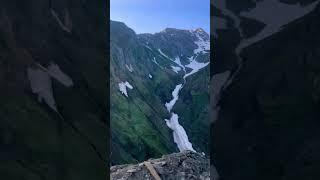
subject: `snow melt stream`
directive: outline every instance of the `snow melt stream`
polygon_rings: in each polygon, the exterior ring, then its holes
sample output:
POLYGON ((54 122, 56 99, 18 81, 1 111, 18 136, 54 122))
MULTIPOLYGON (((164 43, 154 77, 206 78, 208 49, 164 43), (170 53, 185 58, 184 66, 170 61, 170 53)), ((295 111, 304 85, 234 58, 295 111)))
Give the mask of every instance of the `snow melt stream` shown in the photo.
POLYGON ((174 141, 177 145, 180 151, 186 150, 190 150, 195 152, 195 151, 192 146, 192 145, 189 141, 186 132, 183 127, 179 124, 178 119, 179 118, 177 114, 173 113, 170 119, 170 120, 165 119, 166 123, 169 128, 173 130, 173 133, 174 141))
MULTIPOLYGON (((179 116, 177 114, 173 113, 171 113, 171 117, 170 120, 166 119, 165 120, 167 125, 173 132, 174 141, 177 145, 180 151, 188 150, 192 151, 196 152, 195 151, 192 146, 192 145, 189 140, 185 130, 184 129, 179 123, 178 118, 179 120, 179 116)), ((170 113, 173 107, 177 101, 179 96, 179 93, 183 86, 183 84, 178 84, 175 88, 172 93, 173 98, 170 102, 165 104, 166 107, 169 113, 170 113)))
POLYGON ((201 63, 196 61, 198 54, 205 53, 209 50, 210 50, 210 42, 208 41, 203 40, 197 33, 196 35, 198 39, 198 40, 194 42, 198 47, 198 48, 194 50, 194 54, 193 56, 189 58, 189 64, 188 64, 184 66, 181 62, 179 57, 176 57, 174 61, 170 58, 159 49, 158 50, 160 54, 169 59, 178 65, 178 67, 176 66, 171 66, 176 73, 182 69, 184 73, 183 80, 184 80, 184 84, 178 84, 172 92, 172 100, 169 102, 165 103, 165 106, 171 115, 170 119, 165 119, 165 121, 167 125, 173 132, 174 141, 177 145, 178 149, 181 151, 188 150, 196 152, 193 148, 191 143, 188 138, 187 134, 185 130, 179 123, 179 117, 177 113, 171 112, 174 106, 178 100, 180 91, 183 87, 186 82, 186 77, 187 77, 197 72, 201 69, 205 67, 209 64, 209 62, 205 63, 201 63), (191 72, 187 73, 186 71, 186 67, 192 69, 191 72))
POLYGON ((170 102, 165 104, 166 107, 169 112, 171 112, 172 109, 178 99, 179 93, 179 92, 182 88, 182 84, 180 84, 176 86, 172 93, 173 98, 170 102))

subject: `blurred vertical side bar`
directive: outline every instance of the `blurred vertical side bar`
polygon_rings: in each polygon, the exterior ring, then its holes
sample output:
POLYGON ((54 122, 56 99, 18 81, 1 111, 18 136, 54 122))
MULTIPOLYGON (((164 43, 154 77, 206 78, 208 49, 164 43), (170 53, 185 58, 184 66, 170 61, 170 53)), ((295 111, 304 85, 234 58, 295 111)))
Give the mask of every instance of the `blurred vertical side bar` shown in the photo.
POLYGON ((90 179, 99 180, 107 179, 108 169, 107 165, 108 141, 106 130, 108 126, 108 87, 107 82, 108 78, 107 57, 107 8, 106 1, 93 1, 51 0, 46 1, 32 0, 27 1, 12 0, 8 1, 1 1, 0 6, 0 140, 0 179, 7 180, 86 180, 90 179))
POLYGON ((216 30, 218 26, 217 16, 215 16, 216 12, 213 4, 219 0, 211 0, 210 3, 210 50, 211 48, 210 55, 210 79, 211 79, 209 87, 210 87, 210 108, 209 112, 210 126, 210 136, 209 140, 210 140, 209 146, 210 156, 210 178, 213 180, 219 180, 220 178, 219 174, 216 167, 214 158, 215 156, 213 149, 212 134, 212 130, 213 124, 217 117, 214 116, 217 116, 217 106, 215 103, 218 101, 216 100, 217 96, 215 90, 216 84, 217 84, 213 78, 212 78, 215 71, 214 70, 214 65, 216 64, 217 60, 215 54, 216 56, 216 49, 215 42, 217 38, 216 30))
POLYGON ((215 166, 222 180, 242 179, 251 180, 263 180, 268 179, 279 180, 288 179, 292 180, 309 179, 319 179, 320 155, 319 110, 320 98, 319 78, 320 70, 320 54, 319 47, 320 41, 319 30, 320 0, 292 0, 288 1, 278 0, 245 1, 229 0, 216 0, 212 2, 211 11, 212 15, 213 53, 211 71, 211 161, 215 166))

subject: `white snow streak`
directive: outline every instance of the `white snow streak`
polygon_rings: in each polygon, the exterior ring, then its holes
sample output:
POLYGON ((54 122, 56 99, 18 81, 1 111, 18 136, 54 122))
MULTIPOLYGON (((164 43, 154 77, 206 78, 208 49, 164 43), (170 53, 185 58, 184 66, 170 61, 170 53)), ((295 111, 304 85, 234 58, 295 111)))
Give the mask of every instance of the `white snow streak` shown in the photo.
POLYGON ((45 103, 54 110, 58 112, 53 94, 52 83, 52 78, 56 80, 62 84, 67 87, 70 87, 74 85, 72 79, 66 74, 60 70, 59 66, 51 62, 47 69, 41 65, 37 63, 35 64, 39 67, 35 68, 28 67, 27 72, 28 79, 29 79, 32 92, 38 94, 38 102, 42 102, 43 99, 45 103))
POLYGON ((119 85, 119 89, 121 93, 125 95, 127 97, 128 97, 127 90, 126 88, 133 89, 133 87, 130 83, 126 81, 127 82, 122 82, 117 85, 119 85))
POLYGON ((171 112, 172 109, 178 99, 178 95, 180 90, 181 90, 182 86, 182 84, 180 84, 176 86, 172 93, 173 98, 170 102, 165 104, 166 107, 169 112, 171 112))
POLYGON ((128 66, 126 63, 126 68, 130 71, 128 72, 133 72, 133 69, 131 64, 128 66))
POLYGON ((179 124, 178 119, 179 118, 177 114, 173 113, 172 112, 170 120, 166 119, 165 120, 168 127, 173 130, 173 133, 174 141, 177 145, 179 150, 182 151, 186 150, 190 150, 194 152, 196 151, 193 148, 191 143, 190 143, 187 135, 186 132, 183 127, 179 124))
POLYGON ((179 73, 177 72, 181 71, 181 67, 175 66, 171 66, 173 71, 176 73, 179 73))
POLYGON ((193 74, 197 72, 208 65, 209 65, 209 62, 203 63, 198 62, 194 59, 193 58, 192 56, 191 58, 188 59, 190 59, 190 63, 188 65, 184 66, 192 69, 192 71, 190 72, 185 74, 183 78, 184 78, 184 79, 193 74))
POLYGON ((155 57, 152 59, 153 62, 161 68, 162 68, 156 60, 155 57))
POLYGON ((211 50, 210 49, 210 41, 205 41, 197 32, 196 35, 198 39, 198 40, 193 43, 197 44, 198 48, 194 50, 194 54, 203 53, 208 53, 207 51, 211 50))
POLYGON ((174 61, 174 62, 182 68, 184 72, 186 72, 185 68, 182 64, 180 60, 180 57, 177 56, 174 61))
POLYGON ((27 70, 28 79, 29 79, 32 92, 38 95, 38 101, 41 102, 42 102, 43 99, 45 103, 51 108, 56 111, 57 111, 57 109, 55 101, 52 90, 52 82, 50 77, 49 74, 41 69, 35 68, 30 68, 30 66, 27 70))
POLYGON ((145 47, 152 51, 152 50, 148 45, 144 45, 145 47))
POLYGON ((167 55, 162 52, 161 49, 158 49, 158 50, 160 54, 168 59, 170 59, 167 55))
POLYGON ((61 70, 57 64, 51 63, 50 64, 48 67, 47 72, 50 76, 58 81, 62 84, 66 86, 66 87, 70 87, 73 86, 73 82, 71 78, 66 74, 62 71, 61 70))
MULTIPOLYGON (((199 54, 204 53, 208 53, 209 50, 210 52, 210 41, 205 41, 197 32, 196 35, 198 39, 198 40, 194 42, 194 43, 198 45, 198 48, 194 50, 194 55, 190 57, 189 58, 189 64, 188 64, 184 66, 181 64, 180 59, 178 59, 181 66, 183 66, 185 71, 186 66, 187 67, 193 70, 190 71, 192 72, 187 73, 185 72, 184 79, 193 74, 197 72, 208 65, 209 65, 210 62, 202 63, 196 61, 196 57, 197 58, 199 54)), ((177 62, 177 57, 176 60, 177 62)))
MULTIPOLYGON (((171 117, 170 120, 166 119, 165 120, 168 127, 173 130, 173 133, 174 141, 177 145, 180 152, 186 150, 190 150, 196 152, 193 148, 183 127, 179 124, 178 119, 179 118, 177 114, 173 113, 171 113, 171 117)), ((182 88, 182 86, 184 85, 180 84, 178 85, 177 85, 172 93, 173 98, 170 102, 165 104, 166 107, 169 112, 170 112, 177 101, 178 99, 179 92, 182 88)))

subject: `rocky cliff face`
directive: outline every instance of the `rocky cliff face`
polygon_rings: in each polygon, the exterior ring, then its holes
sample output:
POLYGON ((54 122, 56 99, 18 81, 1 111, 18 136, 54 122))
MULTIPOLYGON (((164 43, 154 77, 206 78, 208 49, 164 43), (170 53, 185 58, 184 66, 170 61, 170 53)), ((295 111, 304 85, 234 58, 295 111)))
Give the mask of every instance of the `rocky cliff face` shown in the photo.
MULTIPOLYGON (((161 158, 157 159, 151 159, 142 163, 138 164, 134 164, 115 166, 111 167, 111 175, 110 173, 111 180, 120 180, 118 179, 127 180, 140 180, 144 179, 148 180, 157 179, 154 177, 159 177, 162 179, 167 180, 171 179, 174 180, 183 179, 187 180, 189 179, 210 180, 209 160, 200 154, 189 151, 167 155, 166 155, 161 158)), ((212 179, 215 179, 216 174, 211 174, 212 179)))
POLYGON ((24 1, 13 0, 0 2, 0 118, 1 122, 0 131, 0 169, 1 179, 25 179, 29 180, 42 179, 62 180, 69 179, 105 179, 108 173, 106 162, 108 153, 107 132, 108 86, 106 80, 109 76, 107 66, 107 28, 105 12, 107 7, 103 2, 47 0, 42 1, 36 0, 24 1))
POLYGON ((137 34, 123 23, 111 21, 110 47, 111 57, 110 61, 111 117, 111 127, 112 141, 111 154, 112 164, 132 163, 182 150, 193 150, 208 153, 207 144, 209 136, 208 127, 208 110, 209 96, 208 92, 209 76, 209 35, 201 29, 191 31, 168 28, 161 32, 153 34, 137 34))
POLYGON ((300 5, 295 1, 248 1, 244 3, 228 0, 212 3, 216 10, 213 15, 213 26, 215 17, 220 18, 220 23, 215 27, 216 35, 213 39, 215 62, 212 66, 212 97, 211 106, 213 124, 211 129, 212 141, 211 157, 216 166, 221 178, 228 180, 241 179, 255 180, 274 179, 319 179, 319 132, 318 128, 320 115, 319 110, 319 49, 320 37, 316 31, 319 27, 318 18, 320 14, 318 1, 310 1, 300 5))

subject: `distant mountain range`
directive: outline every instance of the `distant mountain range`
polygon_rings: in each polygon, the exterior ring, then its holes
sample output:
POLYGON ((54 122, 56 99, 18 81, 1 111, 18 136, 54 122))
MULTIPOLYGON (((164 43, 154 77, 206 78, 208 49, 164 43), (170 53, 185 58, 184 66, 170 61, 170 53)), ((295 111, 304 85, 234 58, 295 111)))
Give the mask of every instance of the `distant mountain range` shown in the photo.
POLYGON ((111 158, 112 164, 119 164, 136 162, 158 157, 162 155, 185 150, 196 151, 208 155, 209 121, 208 109, 209 99, 210 36, 202 29, 190 30, 183 30, 168 28, 158 33, 152 34, 137 34, 122 22, 110 21, 110 68, 111 136, 112 140, 111 149, 111 158))

